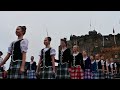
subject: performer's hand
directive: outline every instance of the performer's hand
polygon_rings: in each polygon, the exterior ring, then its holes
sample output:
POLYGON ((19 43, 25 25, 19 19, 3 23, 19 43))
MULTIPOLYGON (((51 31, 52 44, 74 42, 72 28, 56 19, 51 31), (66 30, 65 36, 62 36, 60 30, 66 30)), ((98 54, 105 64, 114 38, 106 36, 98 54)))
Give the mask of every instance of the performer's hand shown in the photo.
POLYGON ((53 70, 53 74, 55 77, 55 79, 57 75, 55 71, 55 70, 53 70))
POLYGON ((37 70, 36 73, 37 76, 39 74, 37 70))
POLYGON ((20 74, 23 74, 21 73, 25 72, 25 70, 23 66, 21 66, 20 70, 20 74))
POLYGON ((105 71, 102 72, 105 73, 105 71))
POLYGON ((71 68, 69 68, 68 70, 70 73, 71 69, 71 68))
POLYGON ((55 73, 55 70, 53 70, 53 73, 55 73))
POLYGON ((0 68, 2 66, 1 62, 0 64, 0 68))
POLYGON ((36 73, 37 75, 39 70, 37 66, 36 73))

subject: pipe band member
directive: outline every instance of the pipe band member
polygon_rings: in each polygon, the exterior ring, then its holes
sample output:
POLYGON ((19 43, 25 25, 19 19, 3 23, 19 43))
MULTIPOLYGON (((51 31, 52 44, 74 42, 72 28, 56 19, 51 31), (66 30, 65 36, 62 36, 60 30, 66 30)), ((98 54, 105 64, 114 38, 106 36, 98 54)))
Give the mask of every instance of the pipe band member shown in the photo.
POLYGON ((69 71, 71 59, 71 52, 69 48, 67 48, 67 42, 65 38, 60 40, 62 41, 59 43, 61 43, 59 53, 58 57, 59 55, 59 59, 57 71, 57 77, 55 78, 60 79, 70 79, 70 75, 69 71))
POLYGON ((84 79, 92 79, 91 66, 91 62, 90 57, 87 56, 87 52, 85 50, 82 52, 83 56, 84 68, 84 79))
POLYGON ((97 67, 98 75, 99 79, 104 79, 104 75, 103 70, 104 64, 103 60, 100 59, 100 55, 98 54, 96 54, 95 57, 97 65, 97 67))
POLYGON ((83 59, 82 52, 81 54, 78 50, 78 46, 76 45, 74 45, 73 48, 73 52, 72 56, 71 65, 70 75, 71 79, 84 79, 84 68, 83 59))
POLYGON ((108 65, 109 73, 109 79, 113 79, 115 74, 116 74, 116 71, 117 67, 116 63, 113 62, 113 58, 110 58, 109 67, 108 65))
POLYGON ((108 59, 108 66, 107 64, 108 68, 108 79, 113 79, 113 77, 112 70, 113 72, 111 61, 110 59, 112 58, 108 59))
POLYGON ((31 60, 28 65, 27 70, 27 78, 30 79, 36 79, 36 66, 37 68, 36 63, 34 60, 34 56, 31 56, 31 60))
POLYGON ((12 79, 24 79, 26 78, 25 65, 26 59, 26 55, 28 48, 28 40, 23 38, 24 34, 25 36, 26 30, 26 26, 18 26, 16 30, 16 34, 18 37, 18 39, 17 40, 12 42, 9 47, 8 49, 8 53, 1 64, 0 65, 0 66, 4 64, 5 64, 5 63, 9 58, 11 55, 11 60, 8 74, 7 78, 12 79))
POLYGON ((39 78, 42 79, 55 79, 56 76, 55 71, 55 57, 56 53, 55 48, 54 50, 51 46, 50 48, 51 37, 46 37, 44 40, 44 42, 45 48, 42 49, 39 56, 40 56, 40 58, 37 69, 37 73, 40 72, 39 78))
POLYGON ((91 69, 92 75, 92 79, 98 79, 97 66, 97 64, 95 60, 93 55, 90 56, 91 62, 91 69))
POLYGON ((100 57, 102 65, 102 70, 104 75, 104 79, 107 79, 108 75, 107 70, 107 62, 105 58, 104 59, 104 55, 101 55, 100 57))
POLYGON ((107 79, 108 79, 108 60, 105 60, 104 63, 104 78, 107 79))

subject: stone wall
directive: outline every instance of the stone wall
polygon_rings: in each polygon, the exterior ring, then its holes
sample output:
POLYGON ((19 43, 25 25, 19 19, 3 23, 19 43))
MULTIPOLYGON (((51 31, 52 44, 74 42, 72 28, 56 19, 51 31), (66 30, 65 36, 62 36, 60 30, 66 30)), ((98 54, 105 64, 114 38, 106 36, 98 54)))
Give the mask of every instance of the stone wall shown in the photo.
MULTIPOLYGON (((115 45, 114 40, 114 35, 111 34, 107 35, 102 35, 101 33, 97 33, 97 31, 93 30, 94 31, 89 31, 88 34, 80 36, 71 35, 70 38, 70 40, 68 40, 68 47, 71 48, 72 48, 73 45, 76 44, 79 46, 80 50, 80 52, 83 50, 87 50, 87 52, 89 55, 92 54, 98 53, 102 53, 102 49, 103 50, 106 48, 112 49, 110 48, 115 47, 119 47, 120 45, 120 34, 115 35, 117 45, 115 45), (103 43, 104 40, 104 45, 103 43)), ((119 54, 120 51, 116 51, 116 52, 111 53, 113 52, 110 53, 114 54, 119 54)))

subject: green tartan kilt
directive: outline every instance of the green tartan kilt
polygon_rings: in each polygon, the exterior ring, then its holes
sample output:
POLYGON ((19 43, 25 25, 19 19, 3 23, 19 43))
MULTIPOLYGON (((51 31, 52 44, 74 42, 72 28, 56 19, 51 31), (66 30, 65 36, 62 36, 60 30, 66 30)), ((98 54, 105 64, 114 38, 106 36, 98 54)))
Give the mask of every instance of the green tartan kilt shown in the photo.
MULTIPOLYGON (((27 74, 25 69, 25 72, 21 73, 20 72, 20 68, 22 63, 22 59, 21 61, 17 61, 15 62, 11 61, 10 64, 10 66, 8 72, 7 78, 10 79, 23 79, 27 78, 27 74)), ((25 66, 25 68, 26 68, 26 67, 25 66)))

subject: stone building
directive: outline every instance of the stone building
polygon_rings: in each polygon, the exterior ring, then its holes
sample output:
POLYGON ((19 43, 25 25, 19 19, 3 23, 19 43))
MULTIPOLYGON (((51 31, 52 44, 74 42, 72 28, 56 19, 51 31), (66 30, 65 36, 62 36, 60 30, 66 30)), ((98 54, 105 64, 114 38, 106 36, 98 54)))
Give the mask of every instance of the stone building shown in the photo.
POLYGON ((114 40, 114 35, 111 34, 107 35, 101 35, 103 34, 96 32, 98 31, 92 30, 94 31, 89 31, 88 34, 80 36, 72 35, 70 36, 70 40, 68 40, 68 47, 71 48, 72 48, 73 45, 76 44, 79 46, 80 50, 81 53, 82 50, 86 50, 89 55, 92 54, 101 53, 106 55, 104 56, 114 56, 115 54, 119 54, 120 57, 120 46, 119 48, 120 44, 120 34, 115 35, 116 42, 116 46, 114 40), (114 49, 115 48, 117 49, 114 49))

